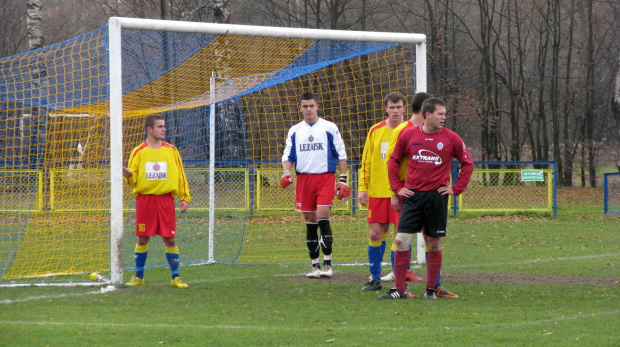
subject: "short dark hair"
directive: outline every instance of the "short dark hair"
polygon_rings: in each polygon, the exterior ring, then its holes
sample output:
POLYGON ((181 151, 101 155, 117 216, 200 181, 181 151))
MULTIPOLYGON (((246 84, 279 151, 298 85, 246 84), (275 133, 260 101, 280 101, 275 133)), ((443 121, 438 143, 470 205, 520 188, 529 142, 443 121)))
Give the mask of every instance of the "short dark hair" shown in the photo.
POLYGON ((423 117, 426 118, 426 113, 428 112, 432 113, 436 110, 434 109, 438 106, 442 106, 445 107, 446 105, 444 101, 442 99, 434 97, 425 100, 422 106, 422 109, 423 117))
POLYGON ((390 101, 394 103, 397 103, 398 101, 402 101, 404 106, 406 103, 406 99, 404 95, 398 92, 389 92, 384 98, 384 106, 388 107, 387 106, 389 100, 390 101))
POLYGON ((144 127, 146 131, 147 126, 148 127, 154 128, 156 119, 157 120, 165 120, 164 117, 160 114, 150 114, 145 117, 145 120, 144 127))
POLYGON ((314 100, 318 102, 318 101, 315 95, 311 92, 304 92, 301 97, 301 100, 314 100))
POLYGON ((412 102, 411 107, 413 113, 419 113, 422 108, 422 106, 425 100, 434 97, 430 94, 425 92, 419 92, 414 95, 412 102))

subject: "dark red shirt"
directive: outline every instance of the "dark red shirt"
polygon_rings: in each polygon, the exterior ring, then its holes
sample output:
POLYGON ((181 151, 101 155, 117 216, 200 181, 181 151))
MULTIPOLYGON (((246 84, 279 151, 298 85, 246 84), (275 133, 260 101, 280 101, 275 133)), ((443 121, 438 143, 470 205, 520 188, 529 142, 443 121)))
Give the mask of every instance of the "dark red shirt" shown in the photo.
POLYGON ((434 134, 425 134, 419 125, 403 131, 400 135, 388 163, 388 173, 391 189, 397 193, 403 187, 409 188, 420 191, 431 191, 450 184, 451 158, 457 159, 461 165, 461 171, 457 181, 452 188, 455 195, 462 193, 467 187, 473 171, 473 162, 466 146, 458 134, 444 127, 434 134), (408 160, 408 169, 407 178, 403 185, 399 177, 399 168, 402 160, 408 160))

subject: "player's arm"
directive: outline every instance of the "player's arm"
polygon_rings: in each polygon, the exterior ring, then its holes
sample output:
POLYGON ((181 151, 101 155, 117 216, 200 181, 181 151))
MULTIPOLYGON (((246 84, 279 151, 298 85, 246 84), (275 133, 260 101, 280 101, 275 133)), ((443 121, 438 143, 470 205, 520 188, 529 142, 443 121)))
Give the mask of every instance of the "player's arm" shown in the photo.
POLYGON ((295 142, 294 135, 294 131, 292 127, 287 134, 286 145, 283 153, 282 160, 282 165, 283 173, 280 180, 280 184, 282 188, 286 188, 293 183, 293 177, 290 173, 293 164, 296 160, 295 142))
POLYGON ((403 155, 402 150, 402 144, 405 141, 401 141, 401 137, 398 137, 393 150, 389 156, 387 164, 387 169, 389 182, 391 187, 392 191, 397 193, 404 185, 400 180, 399 171, 400 165, 403 155))
POLYGON ((346 201, 351 195, 351 190, 347 182, 348 178, 347 177, 347 164, 346 159, 338 161, 340 175, 338 181, 336 185, 337 191, 337 197, 339 200, 346 201))
POLYGON ((345 145, 338 128, 335 124, 331 123, 332 125, 328 129, 329 132, 331 132, 333 141, 332 145, 334 150, 333 155, 338 157, 338 161, 339 171, 340 175, 336 184, 336 195, 338 199, 344 201, 348 199, 351 195, 351 190, 347 183, 347 157, 345 145))
POLYGON ((474 169, 474 165, 470 154, 466 146, 461 138, 457 134, 458 140, 459 141, 455 143, 461 144, 453 147, 453 156, 459 161, 461 165, 461 169, 457 180, 452 188, 452 195, 458 195, 465 191, 471 178, 474 169))
POLYGON ((188 181, 185 174, 182 159, 180 154, 175 147, 175 156, 176 164, 178 167, 179 174, 178 175, 179 182, 178 183, 178 188, 179 206, 181 214, 186 212, 191 201, 191 197, 189 192, 189 188, 188 181))
POLYGON ((414 194, 414 192, 404 187, 404 182, 400 178, 400 166, 402 159, 407 153, 407 145, 409 141, 409 136, 406 134, 411 131, 409 130, 398 137, 394 150, 390 156, 388 162, 388 176, 391 189, 399 196, 403 198, 408 197, 414 194))
MULTIPOLYGON (((398 126, 392 133, 389 141, 388 146, 386 153, 386 158, 389 158, 385 162, 387 173, 389 163, 389 159, 394 151, 397 142, 400 137, 406 130, 410 128, 411 122, 409 121, 405 121, 398 126)), ((401 161, 399 172, 399 176, 403 184, 406 179, 408 166, 406 161, 401 161)), ((392 198, 392 206, 395 210, 399 211, 401 201, 399 196, 397 199, 392 198), (398 208, 393 204, 398 202, 398 208)), ((394 195, 396 196, 398 195, 395 190, 394 195)))
POLYGON ((123 173, 122 174, 126 181, 129 186, 134 187, 137 185, 138 176, 139 172, 139 164, 140 160, 138 157, 137 148, 133 148, 128 165, 128 167, 123 167, 122 169, 123 173))
POLYGON ((372 153, 374 147, 372 141, 373 128, 372 127, 368 134, 363 151, 361 164, 360 169, 358 172, 359 195, 358 196, 359 201, 362 206, 368 206, 368 195, 367 191, 370 180, 370 173, 372 153))

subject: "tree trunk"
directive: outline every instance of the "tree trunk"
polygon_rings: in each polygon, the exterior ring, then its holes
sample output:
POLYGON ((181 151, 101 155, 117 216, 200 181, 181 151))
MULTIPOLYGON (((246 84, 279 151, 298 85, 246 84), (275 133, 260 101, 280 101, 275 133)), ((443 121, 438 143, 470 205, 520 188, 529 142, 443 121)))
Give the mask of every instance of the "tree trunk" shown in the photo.
POLYGON ((27 18, 28 36, 29 46, 30 50, 41 48, 44 46, 43 23, 42 10, 43 4, 43 0, 27 0, 27 18))
POLYGON ((574 142, 571 142, 569 128, 569 119, 574 103, 574 94, 573 89, 571 86, 571 65, 574 40, 573 36, 574 32, 573 30, 575 17, 575 0, 571 0, 570 17, 568 28, 569 31, 567 41, 568 48, 565 75, 564 98, 563 117, 563 133, 564 155, 565 166, 562 179, 563 183, 562 185, 568 187, 574 186, 572 181, 574 157, 574 142))
POLYGON ((595 85, 594 68, 594 37, 592 11, 592 1, 588 1, 587 4, 588 38, 587 42, 586 63, 586 96, 585 113, 586 129, 587 159, 588 170, 590 185, 592 188, 596 188, 596 179, 595 156, 596 149, 594 142, 594 111, 595 105, 593 93, 593 89, 595 85))
POLYGON ((550 91, 550 109, 552 120, 552 143, 553 159, 557 164, 559 178, 563 176, 563 165, 561 156, 560 139, 560 123, 557 105, 558 105, 559 85, 559 54, 561 47, 561 35, 560 24, 561 22, 560 5, 558 0, 554 0, 551 4, 552 20, 551 26, 552 40, 551 80, 550 91))
POLYGON ((618 147, 618 151, 616 154, 616 164, 619 172, 620 170, 620 57, 618 60, 618 64, 616 73, 615 82, 614 94, 611 101, 611 108, 615 119, 616 125, 617 130, 615 135, 616 137, 616 143, 618 147))

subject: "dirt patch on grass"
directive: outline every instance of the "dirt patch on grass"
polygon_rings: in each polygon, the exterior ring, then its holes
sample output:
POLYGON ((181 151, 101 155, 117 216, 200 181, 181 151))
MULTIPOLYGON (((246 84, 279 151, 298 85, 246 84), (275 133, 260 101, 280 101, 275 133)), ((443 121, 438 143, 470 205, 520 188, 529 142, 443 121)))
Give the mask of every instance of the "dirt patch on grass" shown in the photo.
MULTIPOLYGON (((510 274, 488 274, 478 273, 476 274, 451 274, 442 276, 442 280, 448 283, 461 284, 486 284, 495 283, 518 284, 536 284, 559 285, 594 285, 603 287, 620 286, 620 280, 613 278, 587 277, 560 276, 542 275, 510 274)), ((368 279, 368 274, 340 274, 336 273, 332 279, 320 279, 323 281, 356 285, 361 287, 368 279)), ((317 279, 308 279, 303 276, 295 276, 301 281, 311 281, 317 279)), ((416 274, 425 280, 425 274, 416 274)), ((422 284, 426 282, 417 282, 422 284)))

